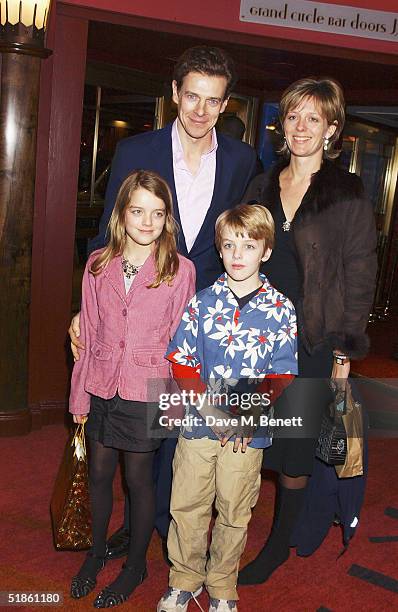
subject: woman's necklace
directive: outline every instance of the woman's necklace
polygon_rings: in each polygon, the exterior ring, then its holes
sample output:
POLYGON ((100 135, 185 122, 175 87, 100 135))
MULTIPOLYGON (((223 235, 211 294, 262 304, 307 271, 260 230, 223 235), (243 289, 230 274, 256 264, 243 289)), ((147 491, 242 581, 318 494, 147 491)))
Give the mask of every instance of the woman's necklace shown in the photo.
POLYGON ((311 182, 309 178, 301 182, 301 187, 300 185, 292 188, 291 179, 286 182, 286 179, 281 185, 281 175, 279 181, 280 196, 282 211, 285 220, 282 224, 282 228, 284 232, 288 232, 291 230, 293 221, 296 213, 304 197, 307 192, 311 182), (294 206, 290 205, 289 210, 289 216, 293 216, 292 220, 289 221, 286 217, 285 209, 282 202, 282 188, 285 192, 285 195, 290 203, 293 201, 299 202, 299 206, 294 206), (288 192, 286 195, 286 191, 288 192))
POLYGON ((130 262, 122 255, 122 260, 121 258, 123 272, 125 277, 128 279, 132 278, 137 275, 143 264, 139 265, 135 265, 130 262))

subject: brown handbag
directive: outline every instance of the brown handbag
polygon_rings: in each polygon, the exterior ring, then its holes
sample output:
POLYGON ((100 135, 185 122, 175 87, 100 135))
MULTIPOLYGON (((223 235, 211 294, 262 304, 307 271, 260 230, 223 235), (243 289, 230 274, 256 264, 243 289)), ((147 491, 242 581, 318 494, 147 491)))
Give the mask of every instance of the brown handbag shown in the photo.
POLYGON ((89 548, 92 544, 90 504, 88 480, 88 468, 84 429, 84 423, 78 425, 67 441, 62 461, 56 479, 50 506, 55 547, 59 550, 81 550, 89 548))
POLYGON ((346 391, 346 411, 342 418, 347 436, 347 451, 344 464, 340 465, 335 465, 336 473, 339 478, 348 478, 363 475, 363 448, 364 442, 363 438, 364 434, 363 428, 362 405, 353 398, 350 384, 347 382, 346 391))

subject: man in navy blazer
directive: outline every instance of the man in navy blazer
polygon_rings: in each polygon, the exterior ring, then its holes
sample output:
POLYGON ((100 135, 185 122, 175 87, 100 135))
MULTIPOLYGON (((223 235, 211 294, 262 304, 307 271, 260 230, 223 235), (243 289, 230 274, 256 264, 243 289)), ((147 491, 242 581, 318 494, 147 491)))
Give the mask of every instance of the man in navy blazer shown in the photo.
POLYGON ((173 170, 172 135, 173 124, 168 124, 164 129, 145 133, 122 140, 118 144, 112 164, 112 169, 106 194, 104 212, 100 223, 99 234, 90 243, 89 248, 90 252, 104 246, 107 225, 114 205, 118 190, 125 177, 136 169, 140 168, 157 172, 167 181, 172 191, 175 217, 180 228, 178 235, 178 249, 181 254, 191 259, 196 267, 197 279, 197 290, 210 286, 222 272, 222 264, 214 244, 214 224, 219 214, 241 202, 247 185, 255 174, 257 161, 255 151, 248 145, 217 132, 216 170, 213 195, 202 226, 191 249, 188 251, 181 225, 181 221, 173 170))
MULTIPOLYGON (((256 172, 256 152, 248 145, 216 132, 214 127, 220 114, 225 110, 232 89, 236 81, 234 65, 230 57, 222 49, 201 46, 189 49, 177 60, 172 84, 174 101, 177 105, 177 118, 175 122, 160 130, 142 134, 120 141, 115 152, 98 236, 90 244, 90 252, 105 245, 106 230, 119 187, 128 174, 139 168, 157 172, 167 181, 172 191, 175 217, 179 224, 178 245, 180 253, 191 259, 196 267, 197 281, 197 290, 210 286, 222 272, 221 262, 214 243, 214 229, 215 221, 220 213, 240 203, 247 187, 256 172)), ((157 512, 156 527, 163 540, 167 537, 172 473, 171 467, 176 439, 167 439, 162 445, 158 455, 156 480, 157 484, 156 499, 157 512)), ((125 523, 108 542, 108 558, 116 558, 127 554, 129 531, 128 527, 129 505, 126 499, 125 523)), ((79 342, 79 320, 76 314, 69 330, 75 359, 79 358, 78 349, 83 347, 79 342)))

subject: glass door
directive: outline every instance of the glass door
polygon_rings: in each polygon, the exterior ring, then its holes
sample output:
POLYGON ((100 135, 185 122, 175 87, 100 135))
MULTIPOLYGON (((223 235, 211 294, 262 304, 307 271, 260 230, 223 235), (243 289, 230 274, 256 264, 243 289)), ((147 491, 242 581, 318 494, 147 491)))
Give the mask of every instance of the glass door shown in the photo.
POLYGON ((378 236, 378 245, 377 250, 379 263, 375 296, 371 319, 387 317, 390 305, 390 296, 392 288, 391 277, 395 277, 395 270, 391 270, 391 249, 393 238, 393 228, 392 219, 397 182, 398 158, 398 139, 393 131, 366 124, 348 120, 344 129, 343 144, 343 152, 339 160, 347 169, 359 175, 364 183, 365 190, 373 205, 374 209, 378 236))
POLYGON ((87 65, 83 107, 80 156, 76 216, 75 251, 73 281, 72 312, 79 310, 81 280, 87 258, 88 241, 97 235, 99 223, 103 210, 106 189, 109 178, 112 159, 118 142, 122 139, 156 128, 159 102, 164 90, 163 83, 154 82, 151 76, 118 66, 103 65, 95 63, 87 65))

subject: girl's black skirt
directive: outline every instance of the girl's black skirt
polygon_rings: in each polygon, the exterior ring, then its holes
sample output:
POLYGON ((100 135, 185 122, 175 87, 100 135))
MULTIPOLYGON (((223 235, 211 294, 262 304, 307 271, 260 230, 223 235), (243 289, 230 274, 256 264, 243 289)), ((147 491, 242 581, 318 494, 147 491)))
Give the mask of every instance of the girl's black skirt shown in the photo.
POLYGON ((158 404, 121 399, 117 394, 113 399, 104 399, 97 396, 91 396, 90 411, 86 427, 87 438, 98 441, 105 446, 125 451, 138 452, 148 452, 158 449, 162 441, 161 437, 157 438, 152 437, 151 425, 158 411, 158 404))

